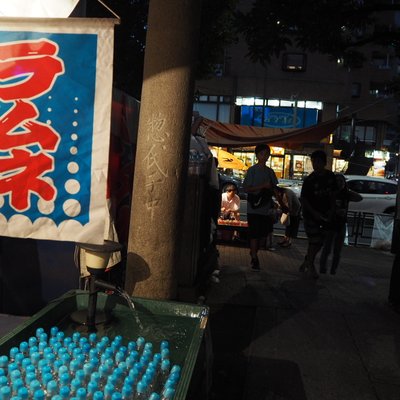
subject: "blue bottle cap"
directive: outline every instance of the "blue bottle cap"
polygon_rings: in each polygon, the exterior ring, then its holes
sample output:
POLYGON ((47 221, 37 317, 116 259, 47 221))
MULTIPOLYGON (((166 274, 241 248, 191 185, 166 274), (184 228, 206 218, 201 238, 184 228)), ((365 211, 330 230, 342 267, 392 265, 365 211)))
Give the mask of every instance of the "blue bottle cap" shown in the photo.
POLYGON ((89 343, 89 341, 87 337, 83 336, 81 337, 80 337, 79 341, 79 345, 81 348, 87 343, 89 343))
POLYGON ((19 365, 21 365, 22 361, 25 357, 25 354, 20 352, 17 354, 16 354, 15 358, 15 362, 19 365))
POLYGON ((182 369, 180 365, 176 364, 174 364, 171 369, 171 373, 176 373, 177 371, 180 375, 181 372, 181 368, 182 369))
POLYGON ((68 373, 69 370, 67 366, 65 365, 63 365, 59 367, 57 371, 58 376, 60 376, 64 373, 68 373))
POLYGON ((48 395, 52 396, 56 394, 57 394, 58 388, 57 382, 54 380, 50 380, 47 384, 46 388, 47 392, 48 395))
POLYGON ((144 348, 145 350, 149 350, 152 351, 153 349, 153 344, 150 342, 146 342, 144 348))
POLYGON ((160 350, 163 350, 165 348, 169 348, 169 342, 165 340, 164 340, 160 342, 160 350))
POLYGON ((126 356, 125 358, 125 353, 124 353, 120 351, 118 351, 115 356, 115 360, 118 364, 119 363, 125 360, 126 356))
POLYGON ((10 358, 10 360, 14 360, 15 356, 15 355, 19 353, 19 348, 17 347, 12 347, 10 350, 9 354, 10 358))
POLYGON ((90 357, 89 361, 90 363, 91 364, 92 364, 94 369, 98 369, 98 368, 100 364, 100 360, 96 357, 90 357))
POLYGON ((71 386, 71 391, 72 393, 76 393, 77 389, 81 387, 81 383, 79 379, 75 378, 73 378, 71 382, 70 388, 71 386))
POLYGON ((0 393, 1 399, 10 399, 12 391, 10 386, 2 386, 0 389, 0 393))
POLYGON ((149 400, 160 400, 160 395, 158 393, 154 392, 150 395, 149 400))
POLYGON ((78 370, 79 368, 79 363, 76 359, 72 359, 69 365, 69 370, 72 372, 74 372, 78 370))
POLYGON ((163 391, 163 398, 166 400, 172 400, 175 394, 175 389, 171 388, 168 388, 163 391))
POLYGON ((62 400, 63 399, 62 396, 57 394, 57 395, 52 396, 51 399, 52 400, 62 400))
POLYGON ((45 366, 47 365, 47 361, 44 359, 40 359, 37 365, 37 368, 40 370, 45 366))
POLYGON ((44 329, 41 327, 40 327, 36 329, 36 337, 39 338, 40 334, 44 333, 44 329))
POLYGON ((6 376, 1 376, 0 379, 0 387, 3 386, 9 385, 8 384, 8 380, 6 376))
POLYGON ((180 372, 178 371, 172 372, 172 370, 171 370, 168 378, 171 379, 175 379, 173 380, 178 381, 180 378, 180 372))
POLYGON ((28 365, 31 365, 32 363, 31 358, 26 357, 26 358, 23 359, 21 363, 21 365, 22 369, 26 369, 28 365))
POLYGON ((63 331, 58 331, 56 337, 57 339, 60 343, 64 341, 65 335, 63 331))
POLYGON ((78 343, 81 336, 79 332, 74 332, 72 336, 72 338, 73 342, 78 343))
POLYGON ((99 391, 95 392, 93 396, 93 400, 103 400, 104 398, 103 392, 102 391, 99 391))
POLYGON ((58 359, 56 359, 53 364, 53 367, 55 371, 59 371, 58 370, 62 365, 63 367, 63 364, 62 360, 58 359))
POLYGON ((160 363, 162 358, 161 359, 161 354, 159 353, 155 353, 153 357, 153 361, 157 363, 157 364, 160 363))
POLYGON ((124 373, 129 369, 126 362, 125 361, 121 361, 123 362, 118 363, 118 368, 120 368, 123 372, 124 373))
POLYGON ((38 340, 37 337, 33 336, 29 337, 28 341, 29 347, 32 347, 37 345, 38 344, 38 340))
POLYGON ((83 354, 78 354, 75 359, 76 359, 76 360, 79 364, 82 369, 83 365, 86 360, 86 356, 83 354))
POLYGON ((107 366, 103 364, 104 365, 100 365, 99 369, 98 373, 99 372, 100 377, 107 377, 108 373, 108 368, 107 366))
POLYGON ((29 397, 29 392, 27 388, 26 387, 22 387, 18 389, 18 396, 19 396, 23 399, 28 399, 29 397))
POLYGON ((46 374, 42 375, 42 380, 44 385, 47 385, 51 380, 52 382, 53 377, 52 373, 44 373, 46 374))
POLYGON ((17 363, 13 362, 14 363, 9 363, 8 365, 8 369, 9 373, 14 370, 19 369, 19 367, 17 363))
POLYGON ((54 327, 51 327, 50 331, 50 335, 53 337, 55 337, 57 334, 59 330, 57 326, 52 326, 54 327))
POLYGON ((44 400, 45 398, 45 393, 42 389, 38 389, 34 391, 34 394, 33 399, 36 400, 44 400))
POLYGON ((89 336, 89 342, 92 343, 98 342, 97 341, 97 334, 93 332, 94 333, 90 333, 89 336))
POLYGON ((135 383, 135 378, 132 378, 134 377, 128 375, 128 376, 125 377, 124 382, 124 386, 132 388, 135 383))
POLYGON ((140 394, 144 394, 146 392, 147 388, 147 383, 142 380, 138 382, 137 387, 137 393, 140 394))
POLYGON ((143 351, 143 355, 149 358, 149 359, 152 358, 152 349, 151 351, 148 347, 146 350, 146 347, 143 351))
POLYGON ((170 352, 168 348, 165 348, 161 350, 161 355, 162 359, 166 359, 169 358, 170 354, 170 352))
POLYGON ((163 359, 165 360, 162 360, 161 365, 161 369, 165 374, 165 372, 169 372, 170 368, 170 360, 168 359, 163 359))
POLYGON ((30 384, 30 382, 36 379, 36 374, 33 372, 28 372, 26 375, 26 376, 25 380, 27 384, 30 384))
POLYGON ((8 360, 8 356, 4 355, 3 355, 1 356, 0 357, 0 367, 2 368, 7 367, 9 359, 8 360))
POLYGON ((39 380, 35 379, 29 383, 29 388, 32 393, 34 393, 41 388, 41 384, 39 380))
POLYGON ((25 377, 28 373, 32 372, 35 373, 36 371, 36 369, 34 365, 30 364, 26 367, 25 372, 25 377))
POLYGON ((101 342, 107 346, 110 341, 109 337, 108 336, 104 336, 101 338, 101 342))
POLYGON ((54 361, 55 363, 56 358, 55 354, 51 353, 49 353, 45 355, 45 360, 47 361, 48 365, 53 365, 54 361))
POLYGON ((43 341, 39 341, 38 345, 39 353, 43 353, 44 350, 47 346, 47 342, 43 341))
POLYGON ((129 352, 136 351, 136 342, 134 341, 129 341, 127 345, 127 347, 129 352))
POLYGON ((144 345, 145 344, 145 340, 144 338, 140 336, 141 337, 138 337, 136 341, 137 349, 140 350, 141 350, 141 349, 144 345))
POLYGON ((111 396, 115 389, 114 385, 110 384, 112 383, 107 383, 104 388, 104 395, 107 396, 111 396))
POLYGON ((62 373, 59 378, 60 382, 60 383, 63 387, 65 384, 65 386, 69 385, 71 378, 70 380, 70 376, 69 373, 62 373))
POLYGON ((63 339, 63 343, 64 347, 68 348, 68 347, 72 342, 72 338, 68 336, 63 339))
POLYGON ((133 392, 132 386, 127 385, 123 384, 125 385, 122 388, 121 393, 123 397, 123 398, 128 399, 132 398, 133 392))
POLYGON ((69 399, 70 397, 70 388, 67 386, 62 386, 59 393, 63 399, 69 399))
POLYGON ((98 383, 100 379, 100 373, 98 371, 94 371, 91 375, 90 377, 90 381, 92 381, 98 383))
POLYGON ((39 341, 47 342, 48 340, 48 336, 46 332, 44 332, 40 334, 38 340, 39 338, 39 341))
POLYGON ((113 374, 111 375, 109 375, 107 379, 107 384, 111 384, 114 388, 115 387, 118 381, 118 378, 113 374))
POLYGON ((22 378, 17 378, 19 379, 15 379, 12 383, 12 387, 13 391, 17 393, 20 388, 24 386, 24 382, 22 378))
POLYGON ((114 400, 122 400, 122 396, 121 393, 117 392, 114 392, 112 395, 111 399, 114 400))
POLYGON ((33 356, 31 355, 35 353, 35 352, 39 352, 38 346, 37 345, 33 345, 35 346, 30 347, 29 352, 29 356, 33 356))
POLYGON ((89 394, 93 395, 98 389, 99 387, 97 382, 95 381, 90 381, 87 386, 87 388, 88 394, 89 394))
POLYGON ((84 382, 85 380, 86 375, 83 369, 78 369, 80 370, 77 370, 75 375, 76 379, 77 379, 81 382, 84 382))
POLYGON ((87 342, 88 343, 84 343, 82 346, 83 355, 84 354, 89 354, 90 350, 92 349, 91 344, 87 342))
POLYGON ((11 381, 13 381, 17 379, 21 378, 21 371, 19 370, 14 370, 9 374, 11 381))
POLYGON ((87 392, 85 388, 81 387, 79 389, 78 388, 76 392, 76 396, 79 400, 80 399, 84 400, 86 398, 87 392))

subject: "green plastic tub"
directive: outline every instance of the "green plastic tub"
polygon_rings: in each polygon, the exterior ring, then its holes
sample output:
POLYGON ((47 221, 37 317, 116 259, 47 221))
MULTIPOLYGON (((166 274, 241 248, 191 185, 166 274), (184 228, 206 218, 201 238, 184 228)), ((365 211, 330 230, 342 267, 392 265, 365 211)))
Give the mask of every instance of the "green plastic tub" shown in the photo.
MULTIPOLYGON (((182 367, 181 377, 178 383, 174 399, 179 400, 186 398, 208 317, 209 309, 205 306, 176 302, 145 299, 132 297, 135 307, 135 311, 131 309, 125 299, 116 295, 110 295, 100 292, 97 299, 97 313, 100 317, 103 313, 107 318, 107 322, 96 325, 98 335, 107 335, 111 337, 121 335, 125 341, 136 340, 138 336, 142 336, 156 346, 163 340, 168 340, 170 344, 170 355, 171 363, 178 364, 182 367)), ((30 336, 34 336, 37 328, 42 326, 48 333, 52 326, 56 326, 68 336, 76 331, 87 333, 87 327, 74 321, 71 317, 78 314, 86 315, 88 300, 88 291, 73 290, 55 300, 9 333, 0 339, 0 355, 8 354, 11 347, 18 346, 20 342, 27 340, 30 336)))

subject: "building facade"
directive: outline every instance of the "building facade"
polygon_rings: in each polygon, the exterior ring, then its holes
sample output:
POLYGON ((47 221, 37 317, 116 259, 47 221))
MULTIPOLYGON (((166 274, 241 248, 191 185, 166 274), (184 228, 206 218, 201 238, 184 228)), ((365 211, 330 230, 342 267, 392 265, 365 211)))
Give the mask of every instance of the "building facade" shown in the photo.
MULTIPOLYGON (((301 128, 346 115, 352 118, 349 123, 341 126, 321 143, 305 143, 303 147, 295 150, 278 150, 276 165, 280 177, 287 178, 300 177, 309 172, 310 165, 306 156, 317 147, 323 147, 332 158, 332 169, 345 172, 349 166, 350 156, 358 158, 351 172, 367 173, 371 175, 382 175, 388 160, 400 151, 393 144, 399 135, 399 101, 391 92, 389 83, 398 76, 400 69, 399 61, 392 48, 369 45, 362 48, 366 61, 362 66, 350 69, 344 66, 342 60, 333 60, 327 55, 300 51, 294 47, 272 59, 266 67, 252 62, 246 58, 247 48, 243 40, 225 51, 224 63, 216 66, 215 73, 211 78, 196 82, 196 96, 194 108, 201 115, 210 119, 222 122, 265 127, 301 128), (357 170, 357 162, 365 165, 357 170)), ((398 12, 385 13, 380 23, 384 26, 399 26, 400 16, 398 12)), ((240 149, 231 149, 235 154, 240 153, 240 149)))

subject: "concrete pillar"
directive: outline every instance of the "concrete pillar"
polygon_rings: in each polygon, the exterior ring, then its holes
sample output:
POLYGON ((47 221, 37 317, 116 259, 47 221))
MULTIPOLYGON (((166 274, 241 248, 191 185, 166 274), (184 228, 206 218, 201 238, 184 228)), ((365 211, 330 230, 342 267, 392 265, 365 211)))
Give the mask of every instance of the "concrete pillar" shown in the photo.
POLYGON ((133 189, 133 197, 128 244, 128 252, 125 288, 129 293, 135 296, 159 299, 175 299, 177 288, 175 270, 177 261, 183 211, 184 189, 187 173, 191 117, 194 87, 193 66, 198 46, 198 33, 200 20, 201 2, 189 0, 150 0, 142 93, 133 189))

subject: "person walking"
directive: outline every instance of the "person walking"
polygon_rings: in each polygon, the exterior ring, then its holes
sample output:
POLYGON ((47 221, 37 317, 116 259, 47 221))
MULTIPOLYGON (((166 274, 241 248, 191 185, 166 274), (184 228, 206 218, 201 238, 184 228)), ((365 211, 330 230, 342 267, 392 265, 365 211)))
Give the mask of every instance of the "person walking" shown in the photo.
POLYGON ((277 186, 277 196, 279 197, 280 201, 286 208, 286 212, 283 211, 281 218, 281 223, 285 224, 285 235, 283 239, 277 244, 280 246, 286 248, 291 246, 292 239, 297 237, 299 227, 300 219, 301 203, 294 191, 289 188, 281 187, 277 186))
POLYGON ((256 271, 260 271, 260 265, 258 257, 258 252, 260 248, 261 241, 265 239, 272 230, 272 220, 268 215, 270 210, 273 206, 273 201, 272 197, 274 193, 278 183, 275 173, 272 169, 265 165, 270 155, 270 149, 268 145, 264 144, 256 145, 255 152, 257 163, 249 168, 244 179, 243 186, 248 195, 247 202, 247 210, 248 232, 250 249, 251 263, 251 268, 256 271))
POLYGON ((349 189, 347 185, 345 177, 341 174, 336 175, 337 192, 335 198, 335 206, 333 218, 326 235, 323 246, 320 258, 320 273, 326 273, 327 269, 327 261, 333 246, 333 254, 330 272, 333 276, 335 274, 338 267, 346 233, 347 214, 350 201, 358 202, 363 199, 360 194, 349 189))
POLYGON ((313 168, 313 172, 305 178, 302 188, 300 200, 302 205, 305 231, 308 238, 308 244, 307 253, 304 261, 300 268, 300 272, 308 271, 311 277, 317 279, 319 276, 315 268, 314 262, 316 256, 322 247, 326 236, 329 224, 332 220, 335 207, 335 195, 337 191, 337 187, 335 175, 333 172, 326 169, 327 157, 325 152, 321 150, 316 150, 311 155, 311 160, 313 168))

